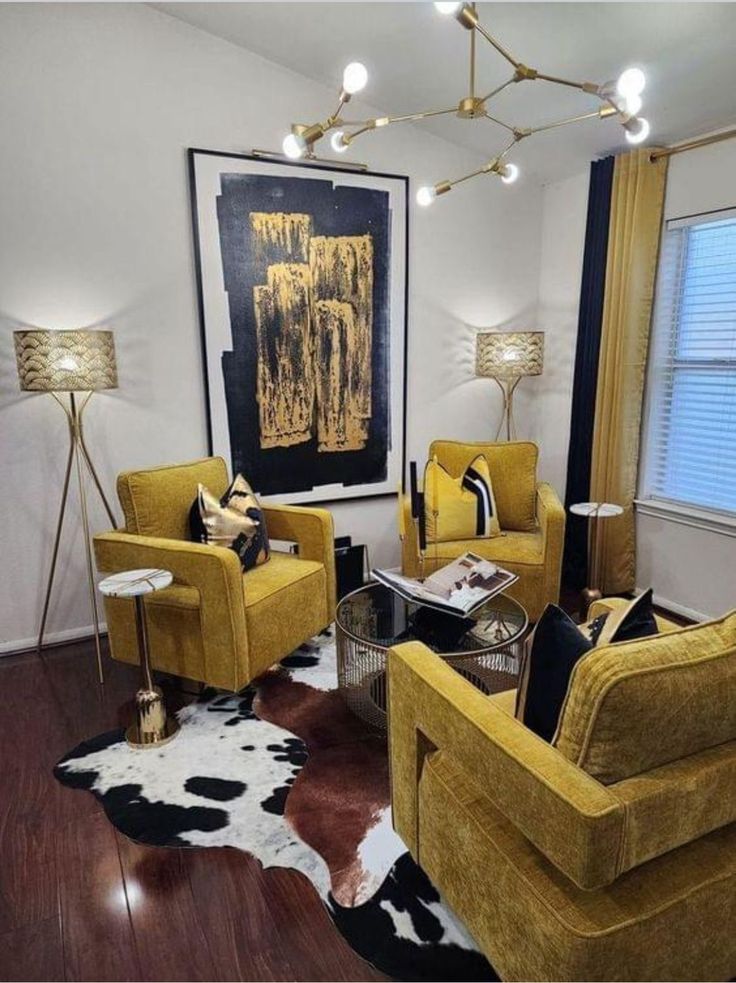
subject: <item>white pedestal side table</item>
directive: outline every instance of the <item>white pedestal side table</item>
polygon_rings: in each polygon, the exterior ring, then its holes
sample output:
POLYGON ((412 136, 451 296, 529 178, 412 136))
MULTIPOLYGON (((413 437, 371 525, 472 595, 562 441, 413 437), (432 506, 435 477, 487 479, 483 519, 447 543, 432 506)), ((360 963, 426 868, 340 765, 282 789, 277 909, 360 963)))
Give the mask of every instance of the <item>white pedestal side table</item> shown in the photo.
POLYGON ((138 648, 142 679, 140 688, 136 694, 136 720, 126 729, 126 739, 129 745, 135 748, 144 748, 160 746, 174 738, 180 729, 178 721, 172 717, 168 717, 161 689, 153 683, 150 665, 145 610, 143 599, 145 595, 169 586, 174 578, 169 571, 158 569, 139 569, 114 574, 100 582, 99 589, 104 596, 134 600, 138 648))
POLYGON ((602 580, 600 538, 600 520, 620 516, 623 512, 623 508, 619 505, 611 503, 585 502, 571 505, 569 509, 570 513, 589 518, 588 553, 588 570, 589 586, 583 589, 581 596, 581 609, 580 614, 584 621, 591 604, 602 597, 602 580))

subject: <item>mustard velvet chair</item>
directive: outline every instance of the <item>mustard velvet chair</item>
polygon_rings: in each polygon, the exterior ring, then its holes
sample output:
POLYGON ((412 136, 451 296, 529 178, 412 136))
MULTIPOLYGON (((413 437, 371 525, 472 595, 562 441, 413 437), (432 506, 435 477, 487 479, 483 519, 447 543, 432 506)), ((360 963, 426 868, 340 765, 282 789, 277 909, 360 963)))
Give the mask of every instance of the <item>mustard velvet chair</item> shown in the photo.
MULTIPOLYGON (((547 603, 556 603, 559 598, 565 519, 564 509, 552 485, 537 480, 538 447, 532 442, 477 443, 436 440, 430 445, 428 458, 434 458, 454 477, 461 475, 477 454, 483 454, 488 462, 502 535, 487 539, 472 539, 428 544, 424 562, 425 576, 469 550, 497 563, 518 575, 519 579, 507 592, 522 604, 533 622, 538 619, 547 603)), ((418 577, 421 572, 419 548, 415 524, 411 518, 411 500, 406 495, 403 506, 407 533, 402 544, 402 570, 407 576, 418 577)))
MULTIPOLYGON (((98 568, 106 573, 138 568, 165 568, 175 577, 171 587, 146 596, 145 607, 152 667, 235 692, 332 622, 335 606, 334 539, 332 517, 327 510, 289 506, 267 506, 263 508, 270 539, 299 543, 299 555, 274 550, 266 563, 243 574, 239 558, 232 549, 190 542, 188 516, 200 482, 220 497, 230 484, 224 459, 215 457, 184 464, 123 473, 118 477, 117 490, 125 518, 125 531, 95 535, 94 544, 98 568)), ((133 600, 104 597, 104 601, 112 658, 125 662, 138 663, 133 600)))
MULTIPOLYGON (((662 621, 666 633, 649 640, 601 647, 579 662, 570 683, 556 747, 540 739, 514 717, 515 690, 488 698, 419 642, 404 643, 389 651, 389 725, 394 826, 415 858, 469 930, 502 980, 559 980, 563 981, 728 980, 736 976, 736 612, 708 625, 680 628, 662 621)), ((592 617, 606 609, 605 601, 592 607, 592 617)))

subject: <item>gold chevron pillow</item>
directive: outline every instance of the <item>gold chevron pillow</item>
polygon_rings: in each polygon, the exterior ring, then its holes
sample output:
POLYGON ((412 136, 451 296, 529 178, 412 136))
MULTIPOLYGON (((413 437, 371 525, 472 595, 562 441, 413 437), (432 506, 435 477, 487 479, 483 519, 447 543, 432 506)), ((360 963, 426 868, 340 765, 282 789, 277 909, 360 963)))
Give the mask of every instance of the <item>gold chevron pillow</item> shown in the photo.
POLYGON ((270 550, 266 525, 260 503, 245 479, 239 473, 220 500, 202 484, 198 484, 198 494, 190 509, 190 534, 193 541, 230 548, 237 553, 245 572, 269 560, 270 550))
POLYGON ((434 459, 426 464, 424 478, 424 494, 427 542, 443 542, 475 538, 489 538, 499 535, 500 529, 488 464, 484 455, 478 455, 468 466, 462 475, 454 477, 434 459))

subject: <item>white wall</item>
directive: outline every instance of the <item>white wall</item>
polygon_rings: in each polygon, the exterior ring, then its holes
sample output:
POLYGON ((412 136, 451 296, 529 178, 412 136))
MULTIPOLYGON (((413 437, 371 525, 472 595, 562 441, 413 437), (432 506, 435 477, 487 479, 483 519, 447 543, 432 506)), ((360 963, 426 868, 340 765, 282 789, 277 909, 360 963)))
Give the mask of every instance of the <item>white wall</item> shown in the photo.
POLYGON ((538 328, 545 331, 545 362, 543 375, 534 380, 526 380, 523 385, 536 384, 527 411, 533 436, 540 448, 540 471, 555 487, 563 502, 565 493, 576 339, 586 220, 589 176, 586 170, 544 188, 539 289, 538 328))
MULTIPOLYGON (((701 528, 668 518, 637 513, 638 556, 637 561, 637 585, 642 588, 652 585, 659 603, 695 617, 716 616, 736 607, 736 540, 734 536, 701 528)), ((664 220, 736 206, 736 141, 728 141, 673 156, 670 160, 664 211, 664 220)))
MULTIPOLYGON (((290 120, 320 118, 335 96, 330 90, 140 4, 4 4, 0 6, 0 117, 3 129, 0 156, 0 355, 2 492, 6 509, 0 539, 4 577, 0 600, 0 651, 29 643, 37 629, 63 465, 65 422, 51 398, 18 393, 11 336, 13 328, 106 326, 115 330, 120 378, 119 391, 95 396, 87 413, 88 440, 110 494, 117 471, 188 459, 206 454, 205 412, 193 266, 185 151, 190 146, 244 152, 255 146, 277 148, 290 120)), ((491 179, 466 185, 428 211, 411 210, 408 456, 423 459, 432 437, 483 439, 493 432, 498 403, 492 385, 473 379, 473 333, 475 328, 531 324, 536 306, 541 191, 522 182, 510 189, 491 179)), ((364 142, 364 158, 377 169, 409 174, 414 187, 472 169, 479 159, 414 127, 397 127, 364 142)), ((76 495, 48 625, 55 638, 77 633, 90 625, 76 495)), ((335 505, 336 530, 369 543, 374 565, 397 561, 394 498, 335 505)), ((92 524, 97 531, 108 524, 95 505, 92 524)))

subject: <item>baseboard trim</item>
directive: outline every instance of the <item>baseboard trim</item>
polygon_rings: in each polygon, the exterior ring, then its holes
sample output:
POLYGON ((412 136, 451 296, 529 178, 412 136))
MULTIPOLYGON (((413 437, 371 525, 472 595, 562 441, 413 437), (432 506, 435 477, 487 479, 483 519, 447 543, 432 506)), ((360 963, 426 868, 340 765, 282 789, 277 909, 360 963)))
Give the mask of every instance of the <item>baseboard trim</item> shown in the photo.
MULTIPOLYGON (((658 607, 687 619, 697 622, 702 622, 711 620, 713 616, 696 610, 670 600, 655 593, 653 595, 653 603, 658 607)), ((643 589, 637 587, 634 592, 637 596, 643 593, 643 589)))
MULTIPOLYGON (((87 639, 91 639, 95 636, 93 624, 54 632, 46 632, 44 638, 44 648, 87 639)), ((29 638, 5 641, 0 641, 0 657, 21 654, 36 650, 37 642, 37 635, 29 638)), ((100 623, 99 628, 101 634, 107 634, 106 623, 100 623)))

